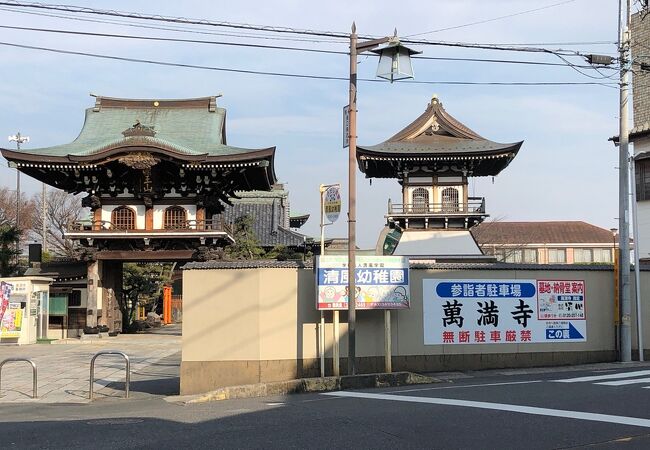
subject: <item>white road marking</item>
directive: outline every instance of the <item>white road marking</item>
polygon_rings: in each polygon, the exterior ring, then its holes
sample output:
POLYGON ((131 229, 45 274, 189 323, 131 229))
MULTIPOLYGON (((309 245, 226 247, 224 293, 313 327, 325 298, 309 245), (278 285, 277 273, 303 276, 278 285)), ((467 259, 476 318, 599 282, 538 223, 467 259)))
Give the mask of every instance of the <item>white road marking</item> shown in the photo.
POLYGON ((451 399, 408 396, 385 394, 378 394, 358 392, 349 392, 342 391, 321 394, 328 396, 382 400, 440 405, 447 406, 455 406, 511 412, 526 414, 601 422, 648 428, 650 428, 650 419, 575 411, 543 408, 537 407, 485 402, 451 399))
POLYGON ((614 381, 595 383, 596 384, 600 385, 613 386, 617 386, 635 384, 646 383, 650 383, 650 378, 637 378, 633 379, 629 379, 614 381))
POLYGON ((568 383, 579 382, 585 382, 605 380, 612 379, 629 378, 641 376, 645 376, 650 375, 650 370, 645 370, 643 371, 638 371, 605 375, 591 376, 572 378, 556 380, 551 380, 549 381, 558 382, 568 383))
POLYGON ((449 389, 470 388, 477 387, 496 386, 511 385, 524 384, 539 383, 543 380, 535 380, 533 381, 508 382, 496 383, 477 384, 469 385, 446 386, 440 387, 420 388, 414 389, 410 389, 395 391, 400 393, 433 390, 449 389))

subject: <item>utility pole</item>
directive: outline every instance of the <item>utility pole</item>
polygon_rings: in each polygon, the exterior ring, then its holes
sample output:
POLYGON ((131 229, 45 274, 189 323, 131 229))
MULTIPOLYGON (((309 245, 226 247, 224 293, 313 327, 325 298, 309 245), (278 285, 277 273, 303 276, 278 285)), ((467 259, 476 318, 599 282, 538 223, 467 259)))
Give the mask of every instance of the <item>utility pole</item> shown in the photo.
MULTIPOLYGON (((627 0, 625 12, 625 25, 621 31, 619 51, 620 55, 620 101, 619 144, 619 253, 620 269, 619 286, 621 313, 620 336, 620 362, 628 362, 632 361, 631 352, 631 313, 630 280, 629 207, 630 202, 629 175, 629 156, 628 103, 630 58, 629 54, 630 46, 629 26, 630 20, 630 7, 629 0, 627 0)), ((623 15, 620 7, 619 23, 622 23, 623 15)))
POLYGON ((47 192, 46 185, 43 181, 42 186, 42 250, 43 252, 47 251, 47 197, 46 199, 47 192))

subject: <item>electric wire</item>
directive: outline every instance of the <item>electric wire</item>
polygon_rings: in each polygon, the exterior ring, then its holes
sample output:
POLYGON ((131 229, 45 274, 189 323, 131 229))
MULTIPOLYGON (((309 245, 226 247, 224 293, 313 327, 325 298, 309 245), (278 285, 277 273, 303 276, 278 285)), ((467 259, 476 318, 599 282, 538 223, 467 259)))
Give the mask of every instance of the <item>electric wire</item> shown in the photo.
MULTIPOLYGON (((218 71, 236 73, 293 78, 324 80, 328 80, 349 81, 349 78, 345 77, 279 72, 251 70, 190 64, 174 62, 135 58, 86 52, 59 49, 5 42, 0 42, 0 45, 18 48, 43 51, 63 54, 81 56, 137 63, 141 63, 184 68, 218 71)), ((511 82, 494 81, 484 82, 462 81, 427 81, 411 80, 409 81, 401 81, 402 84, 429 84, 462 85, 489 85, 512 86, 557 86, 580 85, 598 85, 606 87, 611 87, 617 83, 597 82, 511 82)), ((384 80, 359 78, 358 81, 385 83, 389 81, 384 80)))
POLYGON ((565 0, 560 2, 536 8, 528 10, 522 11, 488 19, 485 19, 465 24, 447 27, 425 32, 407 35, 406 37, 412 37, 425 35, 430 34, 457 29, 463 28, 476 25, 487 23, 531 13, 547 9, 566 4, 575 2, 577 0, 565 0))
MULTIPOLYGON (((0 5, 19 7, 61 11, 84 14, 90 14, 104 16, 111 16, 141 20, 160 21, 174 23, 220 27, 278 33, 304 35, 334 38, 349 38, 349 33, 300 29, 287 27, 228 22, 222 21, 212 21, 205 19, 199 19, 165 16, 156 14, 152 15, 133 12, 110 10, 105 10, 69 5, 59 5, 29 2, 21 2, 13 0, 1 0, 0 5)), ((494 50, 520 52, 554 53, 558 52, 566 56, 580 56, 580 52, 564 50, 553 50, 544 48, 528 47, 507 47, 490 44, 484 44, 438 41, 401 39, 401 42, 419 45, 429 45, 494 50)), ((359 36, 359 39, 373 39, 377 36, 359 36)))
MULTIPOLYGON (((349 55, 348 51, 340 51, 316 49, 312 48, 279 46, 269 45, 240 43, 194 39, 175 38, 124 34, 91 32, 45 28, 27 27, 4 25, 0 25, 0 29, 7 29, 21 31, 42 32, 69 35, 76 35, 139 40, 169 42, 200 44, 206 44, 230 46, 269 49, 343 55, 349 55)), ((440 57, 419 56, 415 55, 413 59, 453 61, 499 63, 552 66, 567 67, 577 67, 585 69, 596 69, 592 66, 588 65, 576 65, 564 59, 565 63, 555 63, 539 61, 529 61, 494 59, 468 58, 440 57)), ((369 54, 369 56, 378 56, 373 54, 369 54)))

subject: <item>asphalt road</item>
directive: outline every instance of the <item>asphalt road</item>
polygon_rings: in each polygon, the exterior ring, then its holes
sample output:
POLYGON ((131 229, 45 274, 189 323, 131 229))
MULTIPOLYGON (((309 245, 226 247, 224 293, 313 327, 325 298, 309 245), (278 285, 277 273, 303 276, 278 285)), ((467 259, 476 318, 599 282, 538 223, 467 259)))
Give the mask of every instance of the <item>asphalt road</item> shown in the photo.
POLYGON ((0 406, 0 448, 9 448, 356 448, 429 448, 444 449, 467 448, 486 449, 587 448, 650 448, 650 365, 615 365, 609 364, 576 370, 558 369, 461 374, 433 385, 236 400, 187 405, 170 402, 160 398, 125 400, 109 399, 83 405, 8 404, 0 406))

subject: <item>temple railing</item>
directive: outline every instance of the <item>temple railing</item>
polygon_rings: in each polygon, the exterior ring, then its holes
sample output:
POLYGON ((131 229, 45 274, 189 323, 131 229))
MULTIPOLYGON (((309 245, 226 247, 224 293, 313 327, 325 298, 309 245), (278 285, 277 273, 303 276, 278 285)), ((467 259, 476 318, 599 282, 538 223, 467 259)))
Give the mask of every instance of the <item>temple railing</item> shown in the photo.
POLYGON ((388 215, 439 215, 456 214, 460 215, 473 214, 485 214, 485 198, 481 197, 469 197, 467 203, 453 202, 431 203, 422 203, 396 204, 389 201, 388 208, 388 215))
POLYGON ((109 221, 99 220, 76 221, 68 224, 67 229, 67 233, 92 232, 98 233, 105 232, 118 232, 131 233, 170 232, 168 233, 193 231, 200 232, 225 232, 232 235, 231 226, 222 219, 208 219, 204 220, 188 220, 175 222, 167 225, 161 229, 141 229, 115 224, 109 221))

